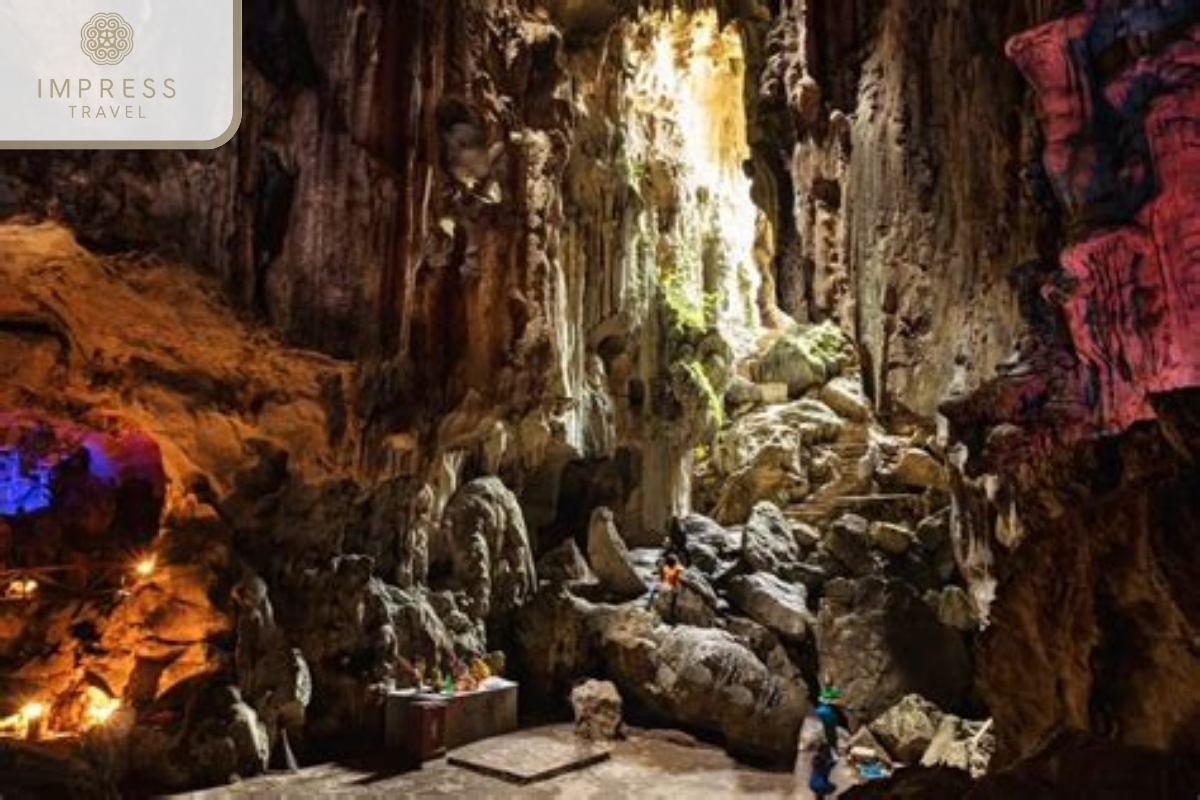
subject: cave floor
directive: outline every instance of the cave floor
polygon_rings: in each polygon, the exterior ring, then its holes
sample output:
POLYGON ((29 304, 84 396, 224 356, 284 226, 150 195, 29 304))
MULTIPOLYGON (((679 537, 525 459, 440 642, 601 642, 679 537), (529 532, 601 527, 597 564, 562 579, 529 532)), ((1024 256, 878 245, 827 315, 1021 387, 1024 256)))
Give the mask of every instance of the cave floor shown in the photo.
MULTIPOLYGON (((271 774, 227 787, 176 796, 196 800, 214 800, 227 797, 298 797, 306 795, 339 795, 355 797, 464 798, 605 798, 644 798, 672 800, 679 798, 780 798, 797 796, 792 773, 762 771, 739 764, 717 747, 692 742, 674 733, 638 732, 613 746, 610 761, 524 787, 448 764, 445 758, 426 764, 422 770, 401 774, 382 774, 339 764, 327 764, 306 768, 295 774, 271 774)), ((565 742, 573 738, 571 725, 556 725, 514 733, 504 738, 506 746, 513 746, 511 739, 526 740, 532 748, 549 736, 565 742)))

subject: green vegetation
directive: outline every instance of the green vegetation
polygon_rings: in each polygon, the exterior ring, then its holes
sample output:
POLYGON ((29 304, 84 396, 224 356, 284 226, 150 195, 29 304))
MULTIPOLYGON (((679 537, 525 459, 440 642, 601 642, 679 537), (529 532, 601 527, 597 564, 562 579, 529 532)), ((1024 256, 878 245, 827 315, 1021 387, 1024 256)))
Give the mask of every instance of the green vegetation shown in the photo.
POLYGON ((725 419, 723 399, 716 391, 703 365, 698 361, 693 360, 684 362, 681 365, 697 394, 704 399, 707 412, 714 430, 724 426, 725 419))
POLYGON ((702 337, 713 329, 717 312, 722 301, 721 292, 702 293, 699 301, 694 299, 679 272, 667 271, 661 280, 662 296, 667 312, 672 334, 682 341, 702 337))

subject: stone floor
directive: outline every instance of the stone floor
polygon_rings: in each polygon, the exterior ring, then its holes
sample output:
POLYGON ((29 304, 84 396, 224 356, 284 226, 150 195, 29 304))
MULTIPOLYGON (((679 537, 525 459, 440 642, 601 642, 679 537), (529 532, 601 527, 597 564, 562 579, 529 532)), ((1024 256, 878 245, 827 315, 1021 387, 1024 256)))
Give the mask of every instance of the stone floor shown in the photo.
MULTIPOLYGON (((518 786, 439 761, 429 763, 420 771, 397 775, 377 774, 335 764, 310 767, 297 774, 265 776, 225 788, 177 796, 194 800, 216 800, 220 798, 283 798, 316 796, 434 798, 469 798, 475 800, 514 798, 568 798, 572 800, 670 800, 706 798, 796 798, 793 775, 757 770, 740 765, 718 748, 692 742, 675 733, 644 732, 613 746, 610 760, 533 785, 518 786)), ((574 739, 571 726, 562 724, 501 736, 504 747, 538 747, 548 736, 565 743, 574 739)))

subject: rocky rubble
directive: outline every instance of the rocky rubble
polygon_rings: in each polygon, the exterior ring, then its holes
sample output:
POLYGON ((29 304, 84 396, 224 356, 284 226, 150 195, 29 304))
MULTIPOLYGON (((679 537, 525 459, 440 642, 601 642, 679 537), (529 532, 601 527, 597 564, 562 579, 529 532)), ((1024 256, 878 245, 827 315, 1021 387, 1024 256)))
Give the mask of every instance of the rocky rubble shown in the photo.
MULTIPOLYGON (((586 554, 598 583, 581 588, 570 572, 545 581, 537 598, 521 612, 517 639, 519 659, 545 702, 564 697, 575 676, 585 674, 613 681, 628 702, 628 713, 718 735, 731 751, 786 762, 794 758, 800 726, 818 683, 842 686, 851 722, 863 727, 912 694, 924 695, 958 714, 974 707, 970 640, 977 626, 966 594, 956 582, 955 557, 948 531, 947 475, 918 430, 905 437, 890 434, 869 409, 852 402, 855 373, 838 378, 836 404, 846 411, 845 417, 818 399, 833 376, 850 365, 836 363, 806 387, 810 395, 735 408, 717 435, 710 458, 702 466, 699 498, 723 515, 744 507, 738 523, 725 525, 695 512, 681 518, 685 570, 679 590, 660 592, 648 609, 642 599, 653 577, 647 566, 658 550, 627 550, 612 514, 602 507, 593 511, 586 554), (750 491, 733 504, 730 486, 801 488, 797 495, 750 491), (825 503, 814 508, 811 496, 819 495, 825 503)), ((918 763, 936 737, 940 749, 933 763, 977 768, 984 758, 962 749, 977 729, 939 728, 944 719, 960 719, 939 710, 926 731, 907 719, 879 723, 896 760, 918 763)))

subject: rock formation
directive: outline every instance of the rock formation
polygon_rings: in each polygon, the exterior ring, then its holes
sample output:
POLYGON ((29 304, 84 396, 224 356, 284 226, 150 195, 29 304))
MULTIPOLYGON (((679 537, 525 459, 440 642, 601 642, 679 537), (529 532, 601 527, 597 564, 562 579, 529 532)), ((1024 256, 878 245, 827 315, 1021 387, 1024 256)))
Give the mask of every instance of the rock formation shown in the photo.
POLYGON ((612 680, 630 718, 702 731, 747 757, 790 763, 813 695, 832 681, 845 690, 848 714, 901 763, 926 762, 912 784, 985 797, 1088 786, 1082 762, 1100 753, 1112 787, 1126 787, 1122 770, 1153 768, 1166 791, 1189 779, 1173 760, 1200 752, 1197 629, 1200 272, 1195 224, 1200 12, 1191 0, 612 1, 605 0, 246 1, 243 124, 235 141, 213 152, 8 152, 0 157, 0 768, 0 795, 40 787, 103 796, 121 780, 168 791, 260 772, 285 740, 301 761, 372 742, 386 691, 497 650, 507 650, 527 701, 563 712, 581 676, 612 680), (2 736, 30 698, 78 752, 53 776, 42 752, 2 736), (677 591, 646 598, 668 532, 686 568, 677 591), (946 768, 1009 771, 971 784, 946 768))

